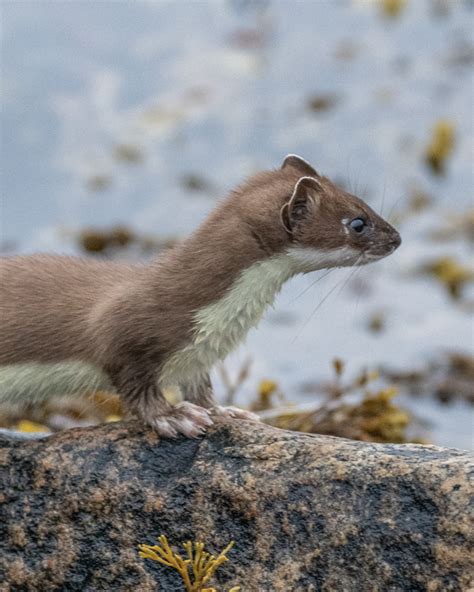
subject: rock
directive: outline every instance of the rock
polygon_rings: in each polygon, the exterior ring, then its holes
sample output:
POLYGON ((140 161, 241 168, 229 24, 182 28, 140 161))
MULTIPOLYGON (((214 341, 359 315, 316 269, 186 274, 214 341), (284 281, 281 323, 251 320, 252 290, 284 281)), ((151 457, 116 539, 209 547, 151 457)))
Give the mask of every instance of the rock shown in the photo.
POLYGON ((219 568, 212 582, 221 591, 240 584, 242 592, 315 591, 335 592, 402 591, 468 591, 473 533, 466 513, 471 488, 467 478, 470 456, 467 452, 416 445, 380 445, 284 431, 244 421, 219 421, 203 440, 160 440, 154 433, 133 422, 65 431, 40 440, 20 442, 0 435, 2 447, 0 466, 2 514, 0 591, 156 591, 176 592, 183 590, 181 579, 175 570, 137 555, 139 543, 154 544, 159 534, 165 534, 174 547, 187 540, 204 540, 207 549, 218 552, 235 539, 228 562, 219 568))

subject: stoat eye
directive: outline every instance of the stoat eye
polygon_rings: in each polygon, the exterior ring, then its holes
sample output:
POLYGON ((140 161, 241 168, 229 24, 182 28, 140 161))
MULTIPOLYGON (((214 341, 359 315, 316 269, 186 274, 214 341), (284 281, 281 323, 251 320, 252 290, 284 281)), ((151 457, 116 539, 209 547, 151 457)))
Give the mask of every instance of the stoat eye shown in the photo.
POLYGON ((366 222, 361 218, 354 218, 349 224, 349 225, 355 232, 360 233, 367 227, 366 222))

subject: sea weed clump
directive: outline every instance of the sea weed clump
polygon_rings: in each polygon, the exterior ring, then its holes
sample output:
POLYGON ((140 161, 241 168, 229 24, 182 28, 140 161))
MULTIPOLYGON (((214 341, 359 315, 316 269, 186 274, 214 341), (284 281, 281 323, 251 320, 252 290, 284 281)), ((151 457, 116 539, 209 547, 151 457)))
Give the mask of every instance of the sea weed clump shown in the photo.
POLYGON ((426 163, 434 174, 439 175, 444 175, 446 168, 446 162, 453 152, 455 144, 455 129, 453 123, 447 120, 439 120, 433 128, 431 141, 426 149, 425 158, 426 163))
MULTIPOLYGON (((344 378, 344 361, 335 358, 333 365, 335 376, 330 383, 317 386, 316 390, 323 398, 308 409, 306 406, 291 405, 281 406, 268 406, 261 413, 262 420, 276 427, 304 432, 338 436, 363 441, 403 443, 409 441, 406 432, 412 418, 408 412, 394 404, 393 399, 397 393, 397 389, 392 387, 374 389, 373 384, 378 378, 378 373, 363 371, 350 380, 344 378)), ((259 402, 263 398, 259 391, 259 402)), ((257 408, 255 403, 252 408, 257 408)))
POLYGON ((472 269, 467 266, 461 264, 455 259, 451 257, 440 257, 435 260, 423 266, 422 271, 438 280, 444 286, 451 298, 455 300, 461 299, 464 287, 474 281, 474 273, 472 269))
POLYGON ((93 227, 83 229, 77 234, 76 238, 77 246, 84 252, 90 255, 99 255, 102 257, 115 258, 123 255, 124 250, 127 254, 146 255, 162 252, 175 245, 178 241, 174 238, 162 238, 138 234, 126 226, 117 225, 107 229, 101 229, 93 227))
POLYGON ((380 0, 380 6, 382 13, 385 17, 394 18, 398 17, 404 9, 406 5, 406 0, 380 0))
MULTIPOLYGON (((216 556, 204 550, 204 543, 200 541, 193 542, 189 541, 183 544, 186 553, 185 558, 172 550, 165 535, 162 535, 158 538, 159 544, 151 546, 143 544, 139 546, 139 556, 145 559, 151 559, 176 570, 182 577, 186 592, 218 592, 215 588, 204 587, 209 581, 220 565, 228 561, 227 554, 234 545, 234 541, 230 542, 221 553, 216 556)), ((229 592, 239 592, 240 586, 230 588, 229 592)))

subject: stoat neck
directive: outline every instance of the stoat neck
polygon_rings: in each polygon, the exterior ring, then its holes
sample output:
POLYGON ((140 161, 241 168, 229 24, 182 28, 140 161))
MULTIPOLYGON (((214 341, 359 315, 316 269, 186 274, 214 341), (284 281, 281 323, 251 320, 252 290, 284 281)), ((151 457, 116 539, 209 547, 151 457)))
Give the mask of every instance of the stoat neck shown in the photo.
POLYGON ((175 384, 184 384, 200 380, 218 360, 222 360, 243 341, 249 330, 257 325, 268 306, 272 304, 282 286, 294 273, 294 263, 287 254, 281 254, 255 263, 241 272, 223 296, 210 304, 197 310, 193 318, 195 329, 192 340, 168 360, 163 369, 161 379, 162 385, 175 384))
MULTIPOLYGON (((180 304, 192 306, 192 310, 199 310, 221 299, 244 272, 257 264, 269 259, 268 253, 263 249, 249 228, 231 208, 225 210, 221 207, 214 212, 195 233, 157 261, 156 288, 160 293, 168 293, 173 296, 175 305, 180 308, 180 304)), ((257 277, 254 289, 259 291, 259 282, 257 277)))

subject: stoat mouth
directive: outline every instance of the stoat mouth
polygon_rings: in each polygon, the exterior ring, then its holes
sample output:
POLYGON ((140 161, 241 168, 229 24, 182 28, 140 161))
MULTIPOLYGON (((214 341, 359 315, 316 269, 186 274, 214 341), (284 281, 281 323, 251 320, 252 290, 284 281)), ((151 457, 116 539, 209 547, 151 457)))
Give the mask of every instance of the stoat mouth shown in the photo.
POLYGON ((390 255, 396 248, 396 246, 388 250, 380 251, 372 251, 368 250, 363 252, 361 255, 360 262, 356 265, 363 265, 380 260, 390 255))
POLYGON ((386 254, 383 255, 379 254, 373 254, 365 253, 361 258, 359 263, 357 265, 359 266, 368 264, 372 262, 378 261, 386 256, 386 254))
POLYGON ((293 262, 295 267, 295 272, 299 272, 306 273, 319 270, 340 267, 349 267, 355 265, 361 256, 360 252, 347 244, 341 247, 332 249, 319 249, 312 247, 294 247, 288 250, 287 254, 293 262))

